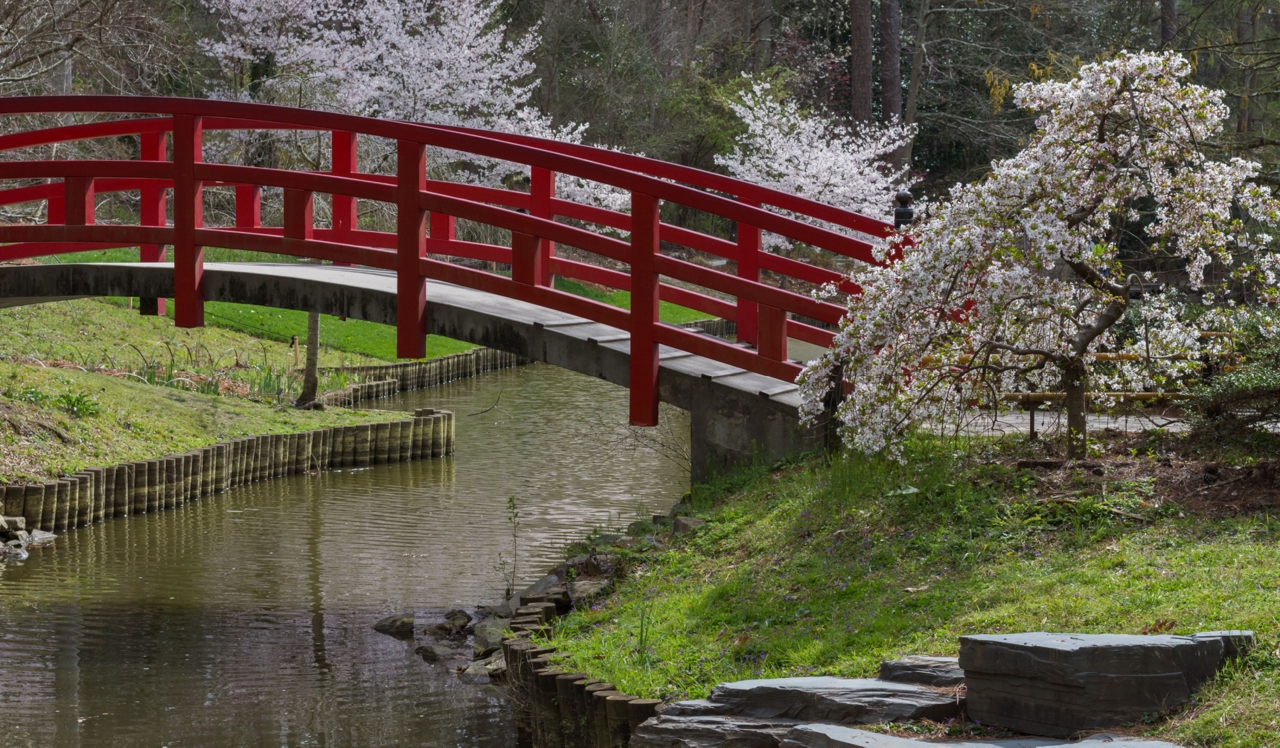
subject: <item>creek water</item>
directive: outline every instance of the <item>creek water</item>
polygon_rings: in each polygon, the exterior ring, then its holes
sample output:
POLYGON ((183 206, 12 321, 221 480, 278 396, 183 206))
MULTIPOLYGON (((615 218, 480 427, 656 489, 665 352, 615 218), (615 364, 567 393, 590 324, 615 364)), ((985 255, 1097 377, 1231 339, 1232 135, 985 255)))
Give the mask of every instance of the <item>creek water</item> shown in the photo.
MULTIPOLYGON (((375 633, 370 625, 384 615, 412 610, 422 617, 499 598, 504 583, 499 561, 513 556, 507 497, 515 496, 519 513, 517 576, 527 583, 561 558, 564 545, 596 527, 614 527, 677 502, 689 484, 686 470, 625 434, 626 390, 548 366, 536 364, 368 403, 379 409, 449 408, 457 413, 457 453, 454 457, 270 480, 209 497, 174 510, 110 521, 68 533, 21 564, 0 564, 0 746, 514 746, 517 738, 508 707, 498 689, 468 685, 414 654, 414 644, 375 633)), ((684 449, 683 412, 665 408, 664 449, 684 449)))

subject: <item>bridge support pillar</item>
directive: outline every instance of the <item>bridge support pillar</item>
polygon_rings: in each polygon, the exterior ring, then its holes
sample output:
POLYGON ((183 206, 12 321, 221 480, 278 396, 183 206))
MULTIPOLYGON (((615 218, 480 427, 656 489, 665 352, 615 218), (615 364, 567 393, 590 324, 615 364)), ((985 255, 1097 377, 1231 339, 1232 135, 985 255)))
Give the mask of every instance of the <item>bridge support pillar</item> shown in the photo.
POLYGON ((771 464, 797 453, 818 448, 823 443, 816 430, 801 427, 795 409, 780 409, 762 396, 737 392, 721 387, 712 392, 709 387, 704 395, 690 398, 690 440, 691 478, 694 483, 702 483, 757 462, 771 464))
POLYGON ((422 276, 421 261, 425 256, 426 244, 426 213, 421 209, 420 194, 426 187, 425 177, 426 159, 424 145, 410 141, 399 141, 397 156, 397 356, 401 358, 423 358, 426 354, 426 279, 422 276))

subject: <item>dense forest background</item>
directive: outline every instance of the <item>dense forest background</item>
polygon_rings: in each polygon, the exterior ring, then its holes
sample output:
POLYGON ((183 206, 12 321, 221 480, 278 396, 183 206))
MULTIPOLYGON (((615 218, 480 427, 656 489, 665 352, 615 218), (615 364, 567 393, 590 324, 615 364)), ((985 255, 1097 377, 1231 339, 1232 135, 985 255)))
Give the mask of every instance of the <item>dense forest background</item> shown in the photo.
MULTIPOLYGON (((1011 87, 1020 82, 1068 76, 1079 66, 1126 49, 1175 48, 1190 57, 1199 82, 1225 90, 1233 114, 1229 131, 1211 147, 1263 162, 1262 183, 1280 184, 1280 1, 1253 0, 497 0, 492 16, 513 36, 535 31, 533 102, 555 123, 587 123, 584 140, 707 169, 718 169, 714 157, 727 151, 744 127, 727 104, 746 84, 743 72, 769 79, 801 106, 850 125, 901 119, 919 126, 913 146, 897 156, 909 164, 921 190, 935 194, 956 182, 981 177, 992 159, 1016 152, 1034 123, 1011 103, 1011 87)), ((1 0, 0 91, 6 94, 84 92, 208 95, 226 89, 226 68, 206 53, 221 31, 210 3, 151 0, 1 0)), ((250 63, 248 97, 256 95, 251 81, 270 75, 271 56, 250 63)))

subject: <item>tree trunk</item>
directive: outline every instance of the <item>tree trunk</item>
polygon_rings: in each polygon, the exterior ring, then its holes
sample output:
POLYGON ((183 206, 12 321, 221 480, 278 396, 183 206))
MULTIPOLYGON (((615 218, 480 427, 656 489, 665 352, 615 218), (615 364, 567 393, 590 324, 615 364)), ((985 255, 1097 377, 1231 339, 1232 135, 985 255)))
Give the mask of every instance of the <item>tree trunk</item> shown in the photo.
POLYGON ((1087 454, 1087 428, 1086 393, 1088 385, 1088 371, 1083 361, 1079 359, 1073 359, 1061 364, 1062 376, 1062 385, 1066 394, 1065 405, 1067 416, 1067 458, 1072 459, 1084 459, 1087 454))
POLYGON ((851 0, 849 5, 851 38, 850 43, 850 92, 851 96, 850 111, 851 119, 856 122, 871 122, 872 116, 873 47, 871 0, 851 0))
MULTIPOLYGON (((917 17, 909 83, 903 119, 905 125, 916 124, 918 100, 925 54, 927 26, 929 17, 929 0, 921 0, 917 17)), ((913 140, 907 142, 902 152, 903 163, 909 167, 912 161, 913 140)))
POLYGON ((824 399, 825 448, 828 454, 835 455, 839 454, 843 446, 839 427, 840 423, 838 416, 839 409, 845 399, 843 384, 843 377, 844 369, 842 364, 835 364, 830 376, 830 383, 831 387, 824 399))
POLYGON ((880 71, 882 116, 885 125, 902 119, 901 67, 901 21, 899 0, 881 0, 879 22, 880 44, 880 71))
POLYGON ((1172 48, 1177 32, 1177 7, 1176 0, 1161 0, 1161 34, 1162 48, 1168 49, 1172 48))
POLYGON ((306 360, 302 392, 296 403, 300 407, 313 404, 317 396, 318 384, 319 323, 320 313, 313 311, 308 314, 307 341, 306 360))

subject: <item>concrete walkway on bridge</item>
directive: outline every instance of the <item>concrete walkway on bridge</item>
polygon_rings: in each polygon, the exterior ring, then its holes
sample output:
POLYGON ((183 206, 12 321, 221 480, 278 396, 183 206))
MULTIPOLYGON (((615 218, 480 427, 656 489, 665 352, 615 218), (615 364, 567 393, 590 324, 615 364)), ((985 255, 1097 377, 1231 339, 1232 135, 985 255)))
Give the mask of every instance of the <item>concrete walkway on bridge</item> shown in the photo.
MULTIPOLYGON (((660 348, 659 398, 690 412, 693 477, 698 481, 728 466, 758 458, 772 461, 819 443, 820 435, 799 427, 800 396, 796 385, 664 346, 660 348)), ((628 386, 630 337, 624 330, 516 300, 432 280, 427 289, 428 332, 513 353, 618 384, 628 386)), ((204 299, 321 313, 392 325, 396 323, 396 278, 393 271, 305 264, 209 263, 204 266, 204 299)), ((77 263, 65 264, 0 266, 0 306, 14 306, 69 298, 100 297, 172 298, 174 276, 171 263, 77 263)))

